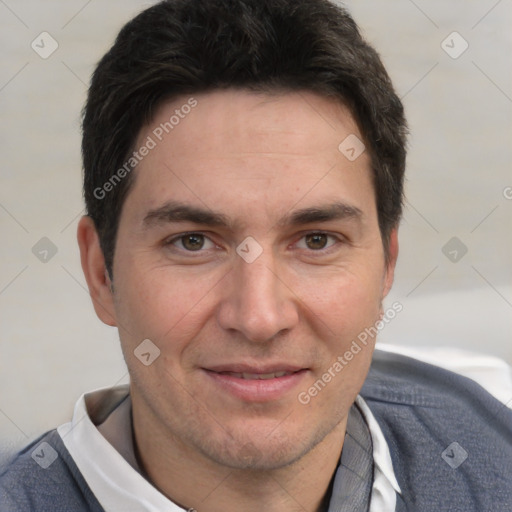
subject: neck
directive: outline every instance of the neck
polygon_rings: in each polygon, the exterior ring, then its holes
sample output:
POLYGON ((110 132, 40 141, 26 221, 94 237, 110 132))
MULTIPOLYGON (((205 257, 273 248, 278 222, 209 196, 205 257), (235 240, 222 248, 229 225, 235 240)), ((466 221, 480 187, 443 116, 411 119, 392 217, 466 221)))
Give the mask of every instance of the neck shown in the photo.
POLYGON ((202 512, 255 512, 323 512, 327 510, 330 497, 330 485, 339 462, 346 426, 346 418, 340 423, 307 453, 297 460, 283 467, 268 469, 236 469, 219 464, 186 445, 148 421, 148 414, 138 415, 134 413, 134 443, 139 465, 153 485, 171 500, 186 510, 193 509, 202 512))

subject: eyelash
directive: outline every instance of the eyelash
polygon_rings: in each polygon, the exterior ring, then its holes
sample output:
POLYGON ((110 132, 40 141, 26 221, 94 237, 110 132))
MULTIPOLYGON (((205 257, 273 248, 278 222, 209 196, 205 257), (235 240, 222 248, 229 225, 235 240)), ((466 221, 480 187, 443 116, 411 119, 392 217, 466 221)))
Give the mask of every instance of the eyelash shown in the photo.
MULTIPOLYGON (((165 242, 164 243, 165 246, 172 246, 177 242, 184 239, 185 237, 193 235, 199 235, 210 241, 213 245, 218 245, 209 237, 205 233, 193 231, 191 232, 187 232, 173 237, 165 242)), ((206 252, 204 250, 192 251, 181 248, 176 248, 180 251, 190 254, 194 254, 194 253, 198 254, 206 252)))
MULTIPOLYGON (((325 255, 337 249, 340 244, 346 243, 346 240, 339 235, 335 235, 324 231, 310 231, 301 235, 301 237, 294 243, 296 244, 300 241, 311 235, 324 235, 335 242, 325 248, 316 250, 304 248, 299 250, 306 250, 312 255, 325 255)), ((217 245, 208 235, 202 232, 191 231, 173 237, 164 242, 164 246, 168 247, 173 245, 188 236, 195 235, 199 235, 210 241, 212 244, 217 245)), ((176 249, 189 255, 197 254, 198 256, 209 250, 205 250, 201 249, 197 251, 193 251, 176 247, 176 249)))

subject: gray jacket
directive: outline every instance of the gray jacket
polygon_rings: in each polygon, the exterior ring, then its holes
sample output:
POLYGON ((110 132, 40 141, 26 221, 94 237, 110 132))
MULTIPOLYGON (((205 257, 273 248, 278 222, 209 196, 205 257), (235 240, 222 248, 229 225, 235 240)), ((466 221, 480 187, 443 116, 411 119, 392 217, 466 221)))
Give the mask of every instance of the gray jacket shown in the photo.
MULTIPOLYGON (((512 412, 473 381, 437 367, 397 354, 375 351, 371 368, 361 393, 379 424, 388 443, 397 480, 403 494, 397 498, 396 512, 512 512, 512 412)), ((53 430, 45 434, 21 451, 0 475, 0 512, 87 512, 104 512, 67 451, 57 432, 53 430), (59 456, 49 471, 44 471, 30 456, 35 447, 44 440, 57 451, 59 456)), ((332 499, 329 512, 338 512, 337 499, 332 499)), ((335 483, 332 490, 334 498, 339 491, 335 483)))

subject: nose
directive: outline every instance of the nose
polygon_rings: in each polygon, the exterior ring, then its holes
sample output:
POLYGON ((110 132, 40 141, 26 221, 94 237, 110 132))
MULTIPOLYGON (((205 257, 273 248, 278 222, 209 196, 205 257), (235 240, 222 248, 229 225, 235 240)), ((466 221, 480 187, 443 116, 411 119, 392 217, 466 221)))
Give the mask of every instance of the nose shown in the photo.
POLYGON ((247 339, 254 342, 263 342, 270 341, 278 335, 290 330, 298 323, 299 317, 296 297, 285 281, 285 276, 280 274, 278 267, 269 252, 265 252, 254 262, 248 263, 238 256, 229 275, 229 283, 224 283, 225 289, 218 311, 218 322, 223 329, 242 334, 247 339))

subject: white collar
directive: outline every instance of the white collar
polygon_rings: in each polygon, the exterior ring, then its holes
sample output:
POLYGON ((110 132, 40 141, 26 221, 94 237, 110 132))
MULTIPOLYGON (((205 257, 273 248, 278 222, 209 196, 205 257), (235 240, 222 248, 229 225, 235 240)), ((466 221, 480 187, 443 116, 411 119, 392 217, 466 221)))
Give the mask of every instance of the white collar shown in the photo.
MULTIPOLYGON (((182 512, 186 509, 179 507, 162 494, 153 486, 123 458, 120 454, 102 435, 89 416, 86 404, 100 404, 99 399, 113 393, 119 398, 128 394, 128 385, 119 387, 101 390, 81 396, 76 405, 72 421, 59 427, 58 432, 75 463, 95 496, 106 512, 124 511, 171 512, 182 512)), ((97 415, 107 411, 94 410, 97 415)), ((127 425, 120 429, 126 431, 127 425)))
POLYGON ((356 398, 356 402, 366 420, 372 440, 373 447, 374 471, 374 480, 372 490, 369 512, 394 512, 396 507, 396 493, 401 494, 401 490, 395 476, 388 445, 385 439, 384 435, 373 414, 362 397, 359 394, 356 398))
MULTIPOLYGON (((167 498, 138 472, 131 442, 129 387, 125 385, 112 388, 108 388, 82 395, 76 404, 72 421, 59 427, 58 431, 67 449, 90 488, 106 512, 122 511, 173 512, 187 512, 167 498), (87 411, 94 411, 94 423, 87 411), (99 428, 94 424, 102 424, 99 428)), ((369 512, 394 512, 396 505, 396 494, 401 492, 394 473, 389 449, 383 434, 377 422, 363 398, 359 395, 356 400, 368 425, 372 439, 375 471, 369 512)))

